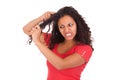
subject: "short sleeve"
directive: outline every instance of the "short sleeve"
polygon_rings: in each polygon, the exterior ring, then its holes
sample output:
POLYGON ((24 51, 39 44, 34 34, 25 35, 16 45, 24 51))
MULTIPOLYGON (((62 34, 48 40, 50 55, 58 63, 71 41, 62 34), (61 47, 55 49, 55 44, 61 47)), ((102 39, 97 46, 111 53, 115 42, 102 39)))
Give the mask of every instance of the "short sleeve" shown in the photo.
POLYGON ((47 46, 50 42, 51 33, 50 35, 50 33, 44 33, 44 39, 46 43, 47 46))
POLYGON ((88 62, 92 54, 92 48, 90 46, 86 45, 80 45, 76 47, 75 50, 76 53, 80 54, 80 56, 84 58, 86 62, 88 62))

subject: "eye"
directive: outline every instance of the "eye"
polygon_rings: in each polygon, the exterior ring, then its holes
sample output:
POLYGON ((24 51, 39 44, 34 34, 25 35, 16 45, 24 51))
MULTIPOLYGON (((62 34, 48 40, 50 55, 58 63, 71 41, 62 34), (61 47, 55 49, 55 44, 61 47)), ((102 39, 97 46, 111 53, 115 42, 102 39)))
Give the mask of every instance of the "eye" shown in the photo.
POLYGON ((61 28, 61 29, 65 27, 62 25, 58 27, 61 28))
POLYGON ((71 27, 74 25, 71 23, 69 23, 68 26, 71 27))

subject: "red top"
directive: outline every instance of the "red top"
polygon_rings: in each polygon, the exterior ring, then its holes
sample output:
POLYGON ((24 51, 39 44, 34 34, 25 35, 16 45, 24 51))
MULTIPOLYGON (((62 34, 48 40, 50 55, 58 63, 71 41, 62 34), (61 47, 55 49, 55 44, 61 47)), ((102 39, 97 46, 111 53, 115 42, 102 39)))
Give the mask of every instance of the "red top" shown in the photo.
POLYGON ((81 44, 76 45, 73 47, 72 48, 72 49, 67 52, 63 54, 60 54, 57 50, 59 44, 56 44, 52 50, 55 54, 62 58, 64 58, 72 54, 77 53, 81 56, 86 60, 86 63, 76 67, 66 69, 60 70, 56 69, 52 64, 47 61, 48 71, 48 76, 47 80, 80 80, 81 73, 84 69, 90 58, 92 54, 92 49, 89 45, 81 44))

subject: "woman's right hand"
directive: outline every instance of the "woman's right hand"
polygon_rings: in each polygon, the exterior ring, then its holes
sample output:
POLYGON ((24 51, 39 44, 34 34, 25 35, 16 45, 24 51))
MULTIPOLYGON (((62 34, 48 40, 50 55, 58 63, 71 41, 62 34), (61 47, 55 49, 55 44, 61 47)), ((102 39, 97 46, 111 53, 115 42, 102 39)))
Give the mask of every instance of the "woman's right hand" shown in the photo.
POLYGON ((28 34, 26 35, 31 35, 31 32, 32 28, 33 28, 41 22, 46 20, 49 19, 52 14, 54 14, 54 12, 48 11, 46 12, 41 16, 33 20, 26 24, 23 28, 24 33, 28 34))
POLYGON ((43 22, 44 21, 50 18, 52 14, 56 13, 54 12, 49 11, 45 12, 41 17, 43 18, 43 22))

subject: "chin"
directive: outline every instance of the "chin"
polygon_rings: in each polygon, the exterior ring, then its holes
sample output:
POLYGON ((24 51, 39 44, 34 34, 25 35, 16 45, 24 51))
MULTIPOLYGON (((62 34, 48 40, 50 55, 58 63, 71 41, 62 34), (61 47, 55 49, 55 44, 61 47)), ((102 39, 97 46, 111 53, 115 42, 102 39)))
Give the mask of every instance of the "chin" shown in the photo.
POLYGON ((66 38, 65 40, 69 41, 74 40, 73 38, 66 38))

